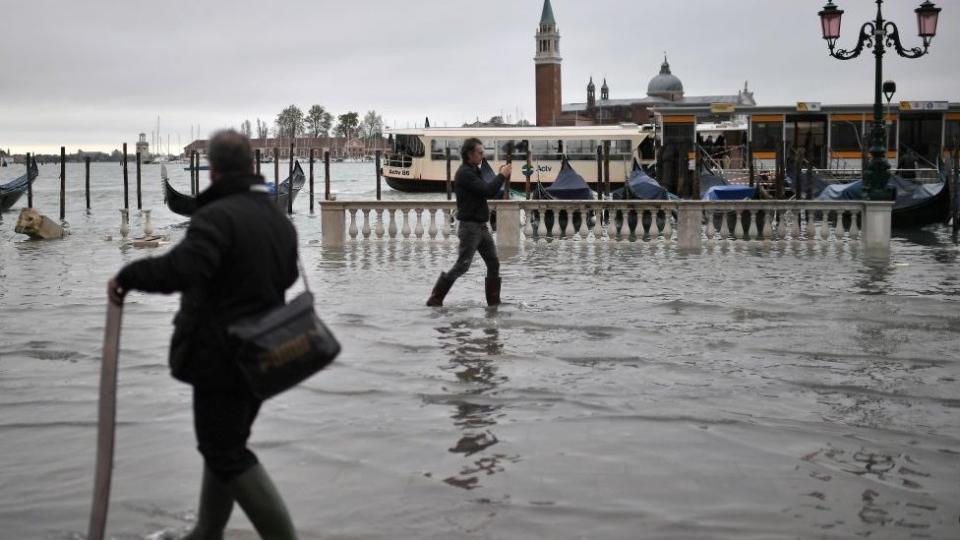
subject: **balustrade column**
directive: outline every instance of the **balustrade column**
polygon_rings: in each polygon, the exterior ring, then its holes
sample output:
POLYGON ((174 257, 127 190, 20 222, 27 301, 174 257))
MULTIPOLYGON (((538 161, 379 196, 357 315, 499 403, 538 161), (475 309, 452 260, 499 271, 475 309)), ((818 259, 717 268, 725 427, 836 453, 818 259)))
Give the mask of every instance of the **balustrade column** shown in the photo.
POLYGON ((682 250, 700 250, 702 245, 701 230, 702 208, 684 204, 679 207, 678 214, 677 230, 678 242, 678 247, 682 250))

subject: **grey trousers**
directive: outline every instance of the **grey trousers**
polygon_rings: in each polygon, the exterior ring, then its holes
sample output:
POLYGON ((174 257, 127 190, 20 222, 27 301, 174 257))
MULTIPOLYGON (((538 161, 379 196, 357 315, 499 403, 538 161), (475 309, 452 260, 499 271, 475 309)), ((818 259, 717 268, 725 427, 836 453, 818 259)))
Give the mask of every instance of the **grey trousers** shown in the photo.
POLYGON ((468 271, 475 255, 478 251, 487 266, 487 278, 494 278, 499 277, 499 269, 500 265, 495 244, 487 224, 472 222, 460 222, 458 234, 459 238, 459 249, 458 260, 446 275, 452 283, 468 271))

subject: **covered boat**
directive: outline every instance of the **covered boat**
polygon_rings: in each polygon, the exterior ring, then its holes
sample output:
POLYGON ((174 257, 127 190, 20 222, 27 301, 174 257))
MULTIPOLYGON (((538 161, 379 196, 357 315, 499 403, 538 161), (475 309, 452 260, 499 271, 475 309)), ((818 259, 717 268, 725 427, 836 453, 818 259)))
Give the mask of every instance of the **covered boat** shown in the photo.
POLYGON ((635 160, 633 170, 630 177, 622 188, 615 190, 610 193, 613 200, 669 200, 676 197, 668 192, 657 180, 647 174, 635 160))
MULTIPOLYGON (((948 219, 950 208, 950 191, 949 182, 943 170, 941 174, 942 182, 935 184, 919 183, 893 175, 888 184, 896 193, 892 215, 892 227, 897 228, 916 228, 944 222, 948 219)), ((861 180, 847 184, 838 184, 827 186, 817 198, 819 200, 863 200, 863 185, 861 180)))
MULTIPOLYGON (((555 181, 550 187, 546 187, 538 180, 531 195, 531 199, 548 200, 595 200, 594 193, 586 182, 572 167, 567 160, 563 159, 560 171, 555 181)), ((551 231, 554 220, 554 210, 546 210, 543 217, 543 221, 547 231, 551 231)), ((567 222, 567 210, 560 210, 558 214, 558 224, 561 230, 565 229, 567 222)), ((573 226, 575 230, 579 230, 582 217, 580 211, 574 211, 573 216, 573 226)), ((539 216, 537 211, 533 211, 535 223, 539 223, 539 216)), ((588 227, 592 222, 592 212, 588 212, 588 227)))
MULTIPOLYGON (((171 186, 167 177, 165 167, 162 167, 161 171, 164 187, 164 201, 168 208, 176 214, 189 217, 196 211, 197 205, 195 196, 178 192, 171 186)), ((298 161, 295 161, 293 175, 280 183, 280 192, 277 202, 279 208, 286 210, 292 187, 292 196, 294 201, 305 183, 305 175, 298 161)), ((273 183, 266 183, 271 198, 275 197, 275 188, 273 183)))
POLYGON ((32 159, 27 173, 7 183, 0 186, 0 213, 9 210, 20 198, 28 189, 28 185, 33 183, 38 175, 38 169, 36 160, 32 159))

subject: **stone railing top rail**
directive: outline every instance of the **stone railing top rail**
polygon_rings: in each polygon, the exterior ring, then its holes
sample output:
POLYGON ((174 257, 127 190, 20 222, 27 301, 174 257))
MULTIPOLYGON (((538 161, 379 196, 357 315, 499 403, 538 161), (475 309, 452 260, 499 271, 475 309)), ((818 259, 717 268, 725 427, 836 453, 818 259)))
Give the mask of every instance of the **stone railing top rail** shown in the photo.
MULTIPOLYGON (((755 200, 733 201, 675 201, 653 200, 630 200, 626 201, 610 200, 599 201, 595 200, 492 200, 488 202, 492 208, 561 208, 580 207, 617 209, 628 207, 684 209, 721 211, 744 210, 769 210, 773 209, 849 211, 861 211, 868 207, 885 208, 892 208, 893 203, 885 201, 827 201, 755 200)), ((319 201, 320 208, 349 210, 354 209, 447 209, 455 207, 456 201, 438 200, 394 200, 386 201, 365 200, 361 201, 319 201)))

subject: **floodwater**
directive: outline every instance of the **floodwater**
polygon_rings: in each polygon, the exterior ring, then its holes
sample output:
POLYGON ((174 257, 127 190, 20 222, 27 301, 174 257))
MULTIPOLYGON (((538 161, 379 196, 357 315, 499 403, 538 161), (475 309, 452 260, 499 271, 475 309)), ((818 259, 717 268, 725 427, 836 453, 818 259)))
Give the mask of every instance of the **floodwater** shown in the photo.
MULTIPOLYGON (((766 250, 732 246, 685 257, 664 246, 570 242, 529 245, 503 259, 503 307, 489 311, 483 304, 482 262, 456 285, 442 310, 422 306, 437 273, 454 262, 454 244, 442 241, 381 241, 329 253, 319 246, 319 217, 309 215, 305 192, 295 203, 303 257, 324 318, 341 339, 345 350, 334 367, 263 406, 251 443, 277 482, 305 539, 681 539, 960 538, 960 251, 945 229, 935 228, 894 239, 891 260, 871 261, 850 246, 788 246, 766 250)), ((13 232, 16 212, 3 215, 0 232, 0 539, 83 539, 92 493, 97 394, 107 280, 123 263, 164 251, 122 248, 116 240, 122 194, 118 164, 94 165, 94 210, 84 213, 81 167, 69 166, 68 219, 73 235, 63 241, 31 242, 13 232)), ((109 532, 115 539, 165 538, 190 529, 203 465, 193 446, 189 388, 169 378, 164 360, 177 298, 131 294, 125 307, 119 385, 119 423, 109 532)), ((334 164, 334 190, 341 200, 373 197, 373 164, 334 164)), ((144 166, 144 200, 159 231, 178 240, 186 222, 162 208, 157 166, 144 166)), ((36 186, 37 207, 57 219, 58 166, 46 165, 36 186)), ((237 510, 230 525, 233 537, 252 538, 248 521, 237 510)), ((185 191, 187 173, 170 166, 177 185, 185 191)), ((0 168, 3 182, 20 171, 0 168)))

